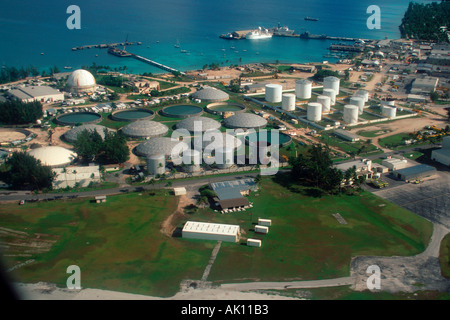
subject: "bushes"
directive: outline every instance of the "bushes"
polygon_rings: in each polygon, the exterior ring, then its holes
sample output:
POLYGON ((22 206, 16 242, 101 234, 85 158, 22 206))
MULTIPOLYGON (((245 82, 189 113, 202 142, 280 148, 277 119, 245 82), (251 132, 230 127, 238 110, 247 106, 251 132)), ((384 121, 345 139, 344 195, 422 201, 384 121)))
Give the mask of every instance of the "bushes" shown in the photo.
POLYGON ((0 122, 3 124, 24 124, 33 123, 37 120, 43 116, 42 105, 40 102, 31 102, 25 103, 20 101, 14 100, 16 101, 9 101, 0 103, 0 108, 2 115, 0 118, 0 122))

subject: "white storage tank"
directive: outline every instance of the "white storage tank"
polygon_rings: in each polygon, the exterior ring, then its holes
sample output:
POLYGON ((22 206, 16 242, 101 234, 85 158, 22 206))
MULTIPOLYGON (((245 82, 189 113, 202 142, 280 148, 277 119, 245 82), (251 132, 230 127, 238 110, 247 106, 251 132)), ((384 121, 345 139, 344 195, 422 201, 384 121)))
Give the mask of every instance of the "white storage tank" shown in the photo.
POLYGON ((314 102, 309 102, 307 106, 307 120, 311 121, 316 122, 321 120, 322 112, 322 106, 320 103, 314 102))
POLYGON ((282 109, 286 111, 295 111, 295 104, 296 98, 295 94, 289 93, 287 93, 282 95, 282 109))
POLYGON ((257 239, 247 239, 247 246, 260 247, 261 247, 261 240, 257 239))
POLYGON ((215 159, 217 168, 221 169, 230 168, 234 163, 234 150, 230 148, 219 148, 215 150, 215 159))
POLYGON ((269 230, 270 229, 266 226, 256 225, 255 228, 255 232, 258 233, 267 234, 269 230))
POLYGON ((322 113, 328 113, 330 112, 331 102, 331 98, 328 96, 323 95, 319 95, 317 98, 317 103, 320 103, 322 106, 322 113))
POLYGON ((324 95, 330 97, 331 103, 331 105, 335 105, 336 101, 336 93, 334 89, 323 89, 322 95, 324 95))
POLYGON ((185 166, 184 168, 186 172, 196 172, 200 171, 201 158, 201 154, 198 150, 192 149, 188 149, 184 151, 183 150, 182 159, 183 163, 185 166))
POLYGON ((267 84, 265 87, 265 100, 268 102, 274 103, 278 103, 282 101, 282 86, 278 84, 267 84))
POLYGON ((344 122, 348 123, 349 124, 356 124, 358 121, 358 117, 359 109, 357 106, 351 105, 345 105, 344 108, 344 114, 343 118, 344 122))
POLYGON ((165 155, 163 154, 159 154, 155 155, 147 156, 146 160, 147 170, 149 174, 155 176, 159 174, 160 175, 164 174, 165 172, 165 163, 166 165, 165 159, 165 155))
POLYGON ((312 86, 312 82, 306 79, 296 80, 295 91, 296 95, 298 99, 309 99, 311 98, 312 86))
POLYGON ((266 219, 258 218, 258 225, 267 226, 271 226, 272 221, 270 219, 266 219))
POLYGON ((396 107, 391 106, 387 105, 385 105, 381 107, 382 111, 382 115, 389 118, 395 118, 396 116, 396 107))
POLYGON ((354 105, 358 107, 359 111, 359 115, 363 114, 365 104, 364 101, 364 97, 358 96, 354 96, 350 98, 350 105, 354 105))
POLYGON ((358 96, 360 96, 364 98, 364 102, 368 102, 369 100, 369 92, 367 90, 363 90, 361 89, 357 91, 355 95, 358 96))
POLYGON ((324 78, 323 87, 323 89, 332 89, 335 91, 336 95, 339 95, 340 85, 340 79, 336 77, 332 76, 330 76, 324 78))

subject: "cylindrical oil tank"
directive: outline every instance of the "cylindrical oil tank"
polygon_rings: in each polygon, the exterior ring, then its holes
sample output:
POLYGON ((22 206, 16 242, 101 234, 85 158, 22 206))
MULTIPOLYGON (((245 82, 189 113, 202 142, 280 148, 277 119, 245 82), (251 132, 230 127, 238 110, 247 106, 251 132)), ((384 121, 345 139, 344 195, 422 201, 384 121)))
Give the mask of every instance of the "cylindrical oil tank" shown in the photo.
POLYGON ((323 91, 322 95, 324 95, 330 97, 331 103, 331 105, 335 105, 336 101, 336 91, 333 89, 328 88, 324 88, 323 91))
POLYGON ((295 111, 295 104, 296 98, 295 94, 289 93, 287 93, 282 95, 282 109, 286 111, 295 111))
POLYGON ((295 91, 296 95, 298 99, 309 99, 311 98, 312 86, 312 82, 306 79, 296 80, 295 91))
POLYGON ((330 76, 324 78, 323 87, 323 89, 333 89, 337 95, 339 94, 340 86, 340 79, 336 77, 332 76, 330 76))
POLYGON ((359 115, 363 114, 364 106, 365 105, 364 101, 364 97, 360 96, 352 96, 350 99, 350 105, 354 105, 358 107, 359 111, 359 115))
POLYGON ((265 87, 265 99, 267 102, 276 103, 281 102, 282 100, 282 86, 278 84, 267 84, 265 87))
POLYGON ((217 168, 221 169, 230 168, 234 163, 234 150, 230 148, 220 148, 215 150, 215 159, 217 168))
POLYGON ((321 120, 322 110, 322 106, 320 103, 314 102, 310 102, 307 106, 307 120, 316 122, 321 120))
POLYGON ((319 95, 317 98, 317 103, 320 103, 322 106, 322 113, 329 113, 330 111, 331 102, 331 98, 328 96, 323 95, 319 95))
POLYGON ((358 106, 352 105, 345 105, 344 108, 344 114, 343 118, 344 122, 348 123, 349 124, 356 124, 358 121, 358 116, 359 110, 358 106))
POLYGON ((358 96, 360 96, 364 98, 364 102, 368 102, 369 100, 369 92, 366 90, 361 89, 357 91, 355 95, 358 96))
POLYGON ((182 159, 184 165, 184 170, 187 172, 196 172, 200 171, 201 158, 201 154, 198 150, 192 149, 188 149, 183 152, 182 159))
POLYGON ((382 111, 382 115, 389 118, 395 118, 396 116, 396 110, 397 110, 395 106, 393 106, 385 105, 381 107, 382 111))
POLYGON ((165 155, 163 154, 159 154, 155 155, 147 156, 146 160, 147 170, 149 174, 155 176, 159 174, 160 175, 164 174, 165 172, 165 163, 166 165, 165 159, 165 155))

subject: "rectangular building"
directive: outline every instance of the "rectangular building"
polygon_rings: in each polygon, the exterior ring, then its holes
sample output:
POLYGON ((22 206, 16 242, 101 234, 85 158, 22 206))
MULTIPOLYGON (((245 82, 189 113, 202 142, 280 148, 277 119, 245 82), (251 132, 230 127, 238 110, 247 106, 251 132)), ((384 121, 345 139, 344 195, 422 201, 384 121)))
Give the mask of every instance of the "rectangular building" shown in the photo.
POLYGON ((393 173, 395 177, 399 179, 404 181, 408 181, 422 178, 430 176, 436 173, 436 169, 435 168, 428 165, 422 164, 420 165, 419 165, 394 171, 393 173))
POLYGON ((433 150, 431 156, 432 160, 433 160, 445 165, 450 166, 450 136, 448 136, 443 138, 442 144, 442 148, 437 150, 433 150))
POLYGON ((28 86, 24 87, 20 87, 15 89, 8 90, 7 95, 13 99, 15 99, 24 102, 29 102, 38 101, 44 103, 51 103, 60 101, 64 101, 64 94, 58 90, 55 89, 48 86, 28 86))
POLYGON ((195 239, 210 240, 230 242, 238 242, 240 235, 240 227, 237 225, 219 224, 199 222, 191 221, 187 221, 182 230, 182 237, 184 238, 195 239))
POLYGON ((336 129, 334 132, 335 135, 345 140, 353 142, 358 141, 360 140, 360 136, 354 133, 341 129, 336 129))

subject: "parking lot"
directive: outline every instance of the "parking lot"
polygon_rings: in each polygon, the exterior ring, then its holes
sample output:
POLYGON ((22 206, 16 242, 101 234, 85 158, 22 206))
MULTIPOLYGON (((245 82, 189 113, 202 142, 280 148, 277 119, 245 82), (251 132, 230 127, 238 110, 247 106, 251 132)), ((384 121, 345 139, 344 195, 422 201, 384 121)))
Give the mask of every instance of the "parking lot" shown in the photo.
POLYGON ((418 184, 406 183, 402 181, 398 181, 384 177, 383 180, 388 181, 390 185, 387 189, 377 190, 371 189, 370 191, 379 196, 419 215, 433 222, 439 223, 450 228, 450 174, 447 172, 438 172, 437 174, 418 184))

